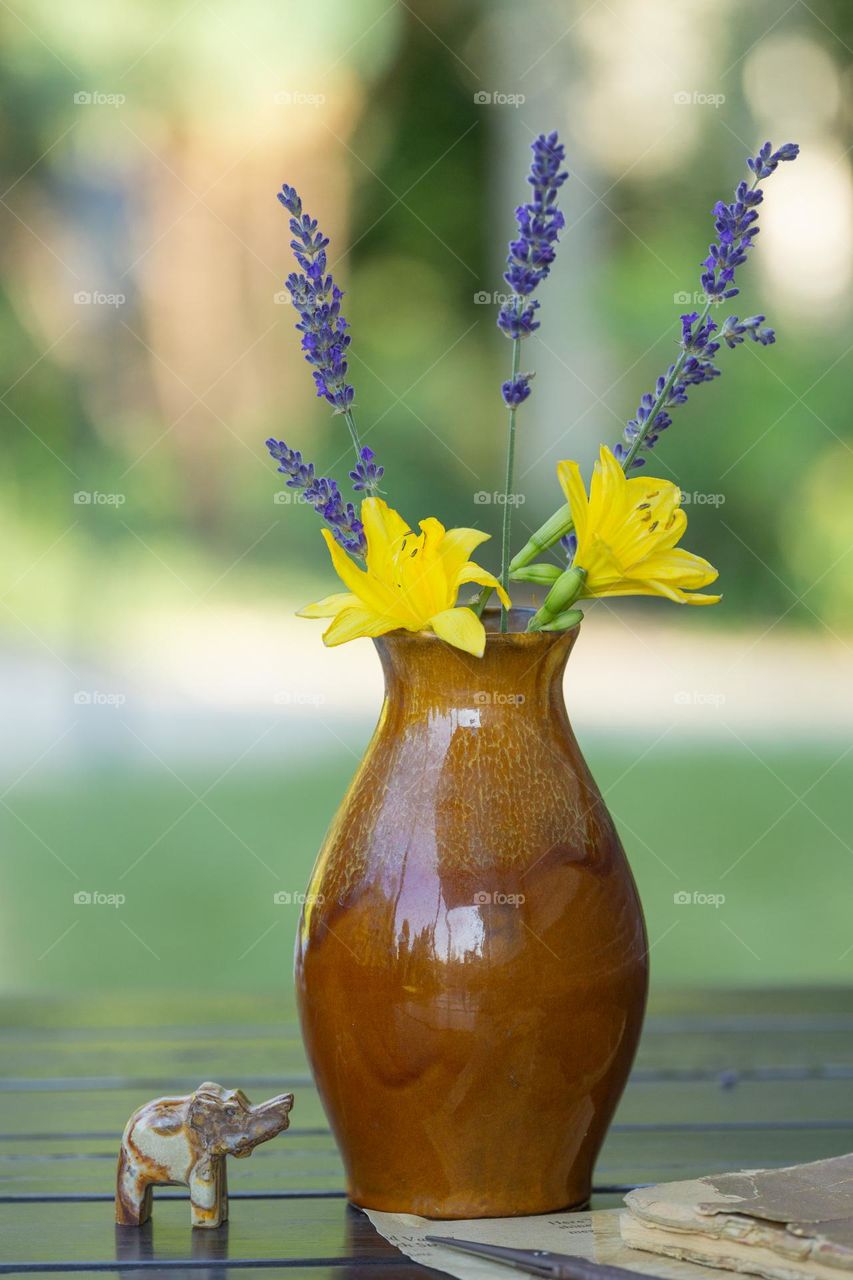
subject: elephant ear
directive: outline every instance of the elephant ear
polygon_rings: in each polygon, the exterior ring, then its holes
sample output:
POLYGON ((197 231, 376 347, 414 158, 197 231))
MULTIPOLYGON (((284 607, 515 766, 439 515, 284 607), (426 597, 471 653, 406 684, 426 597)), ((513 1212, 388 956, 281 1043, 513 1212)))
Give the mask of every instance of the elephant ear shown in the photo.
POLYGON ((227 1091, 220 1085, 214 1082, 207 1081, 201 1084, 196 1091, 196 1096, 203 1095, 208 1095, 215 1100, 222 1101, 225 1097, 227 1091))
POLYGON ((188 1122, 191 1128, 198 1130, 203 1130, 208 1127, 210 1118, 221 1110, 225 1093, 221 1086, 212 1082, 205 1082, 193 1093, 188 1112, 188 1122))

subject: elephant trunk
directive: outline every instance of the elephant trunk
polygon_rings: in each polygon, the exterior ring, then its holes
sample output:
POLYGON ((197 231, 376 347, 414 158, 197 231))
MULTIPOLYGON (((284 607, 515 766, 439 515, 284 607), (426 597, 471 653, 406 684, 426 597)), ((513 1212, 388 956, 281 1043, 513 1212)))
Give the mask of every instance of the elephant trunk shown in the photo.
POLYGON ((282 1094, 251 1108, 249 1121, 250 1139, 253 1147, 274 1137, 289 1126, 289 1114, 293 1104, 293 1094, 282 1094))

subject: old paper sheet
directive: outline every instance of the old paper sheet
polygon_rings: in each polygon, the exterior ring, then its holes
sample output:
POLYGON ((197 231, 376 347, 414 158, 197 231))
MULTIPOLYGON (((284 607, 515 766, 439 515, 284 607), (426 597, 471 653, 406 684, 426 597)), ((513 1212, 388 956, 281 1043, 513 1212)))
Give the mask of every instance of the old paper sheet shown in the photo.
POLYGON ((501 1264, 461 1254, 423 1241, 425 1235, 437 1235, 512 1247, 545 1249, 623 1267, 665 1280, 719 1280, 720 1272, 700 1266, 631 1249, 622 1243, 619 1231, 620 1209, 588 1213, 578 1212, 526 1217, 439 1222, 419 1217, 367 1210, 368 1217, 382 1236, 415 1261, 445 1272, 462 1280, 507 1280, 515 1273, 501 1264))

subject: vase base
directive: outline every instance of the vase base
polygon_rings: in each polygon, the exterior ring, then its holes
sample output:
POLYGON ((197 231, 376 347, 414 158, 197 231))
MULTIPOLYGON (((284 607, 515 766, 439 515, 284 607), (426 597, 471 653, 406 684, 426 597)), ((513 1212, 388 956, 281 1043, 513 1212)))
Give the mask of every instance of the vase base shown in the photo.
POLYGON ((548 1202, 511 1209, 504 1207, 470 1203, 466 1204, 438 1204, 419 1201, 406 1201, 378 1196, 359 1196, 349 1193, 348 1198, 351 1205, 357 1209, 419 1216, 434 1221, 450 1221, 538 1216, 548 1214, 587 1211, 590 1206, 590 1195, 571 1203, 559 1202, 548 1202))

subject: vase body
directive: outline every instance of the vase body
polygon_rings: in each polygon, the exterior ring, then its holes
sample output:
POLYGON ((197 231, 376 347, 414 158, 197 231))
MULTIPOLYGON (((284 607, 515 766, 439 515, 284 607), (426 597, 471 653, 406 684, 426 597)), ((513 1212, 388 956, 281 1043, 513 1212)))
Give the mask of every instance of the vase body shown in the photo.
POLYGON ((385 673, 386 695, 377 730, 323 846, 306 897, 296 948, 296 986, 304 1039, 318 1088, 345 1163, 350 1198, 359 1206, 439 1218, 489 1217, 547 1212, 584 1205, 590 1194, 592 1167, 628 1075, 640 1033, 647 989, 647 943, 639 899, 619 838, 570 728, 562 693, 562 674, 576 634, 490 634, 480 661, 428 635, 399 632, 375 641, 385 673))

